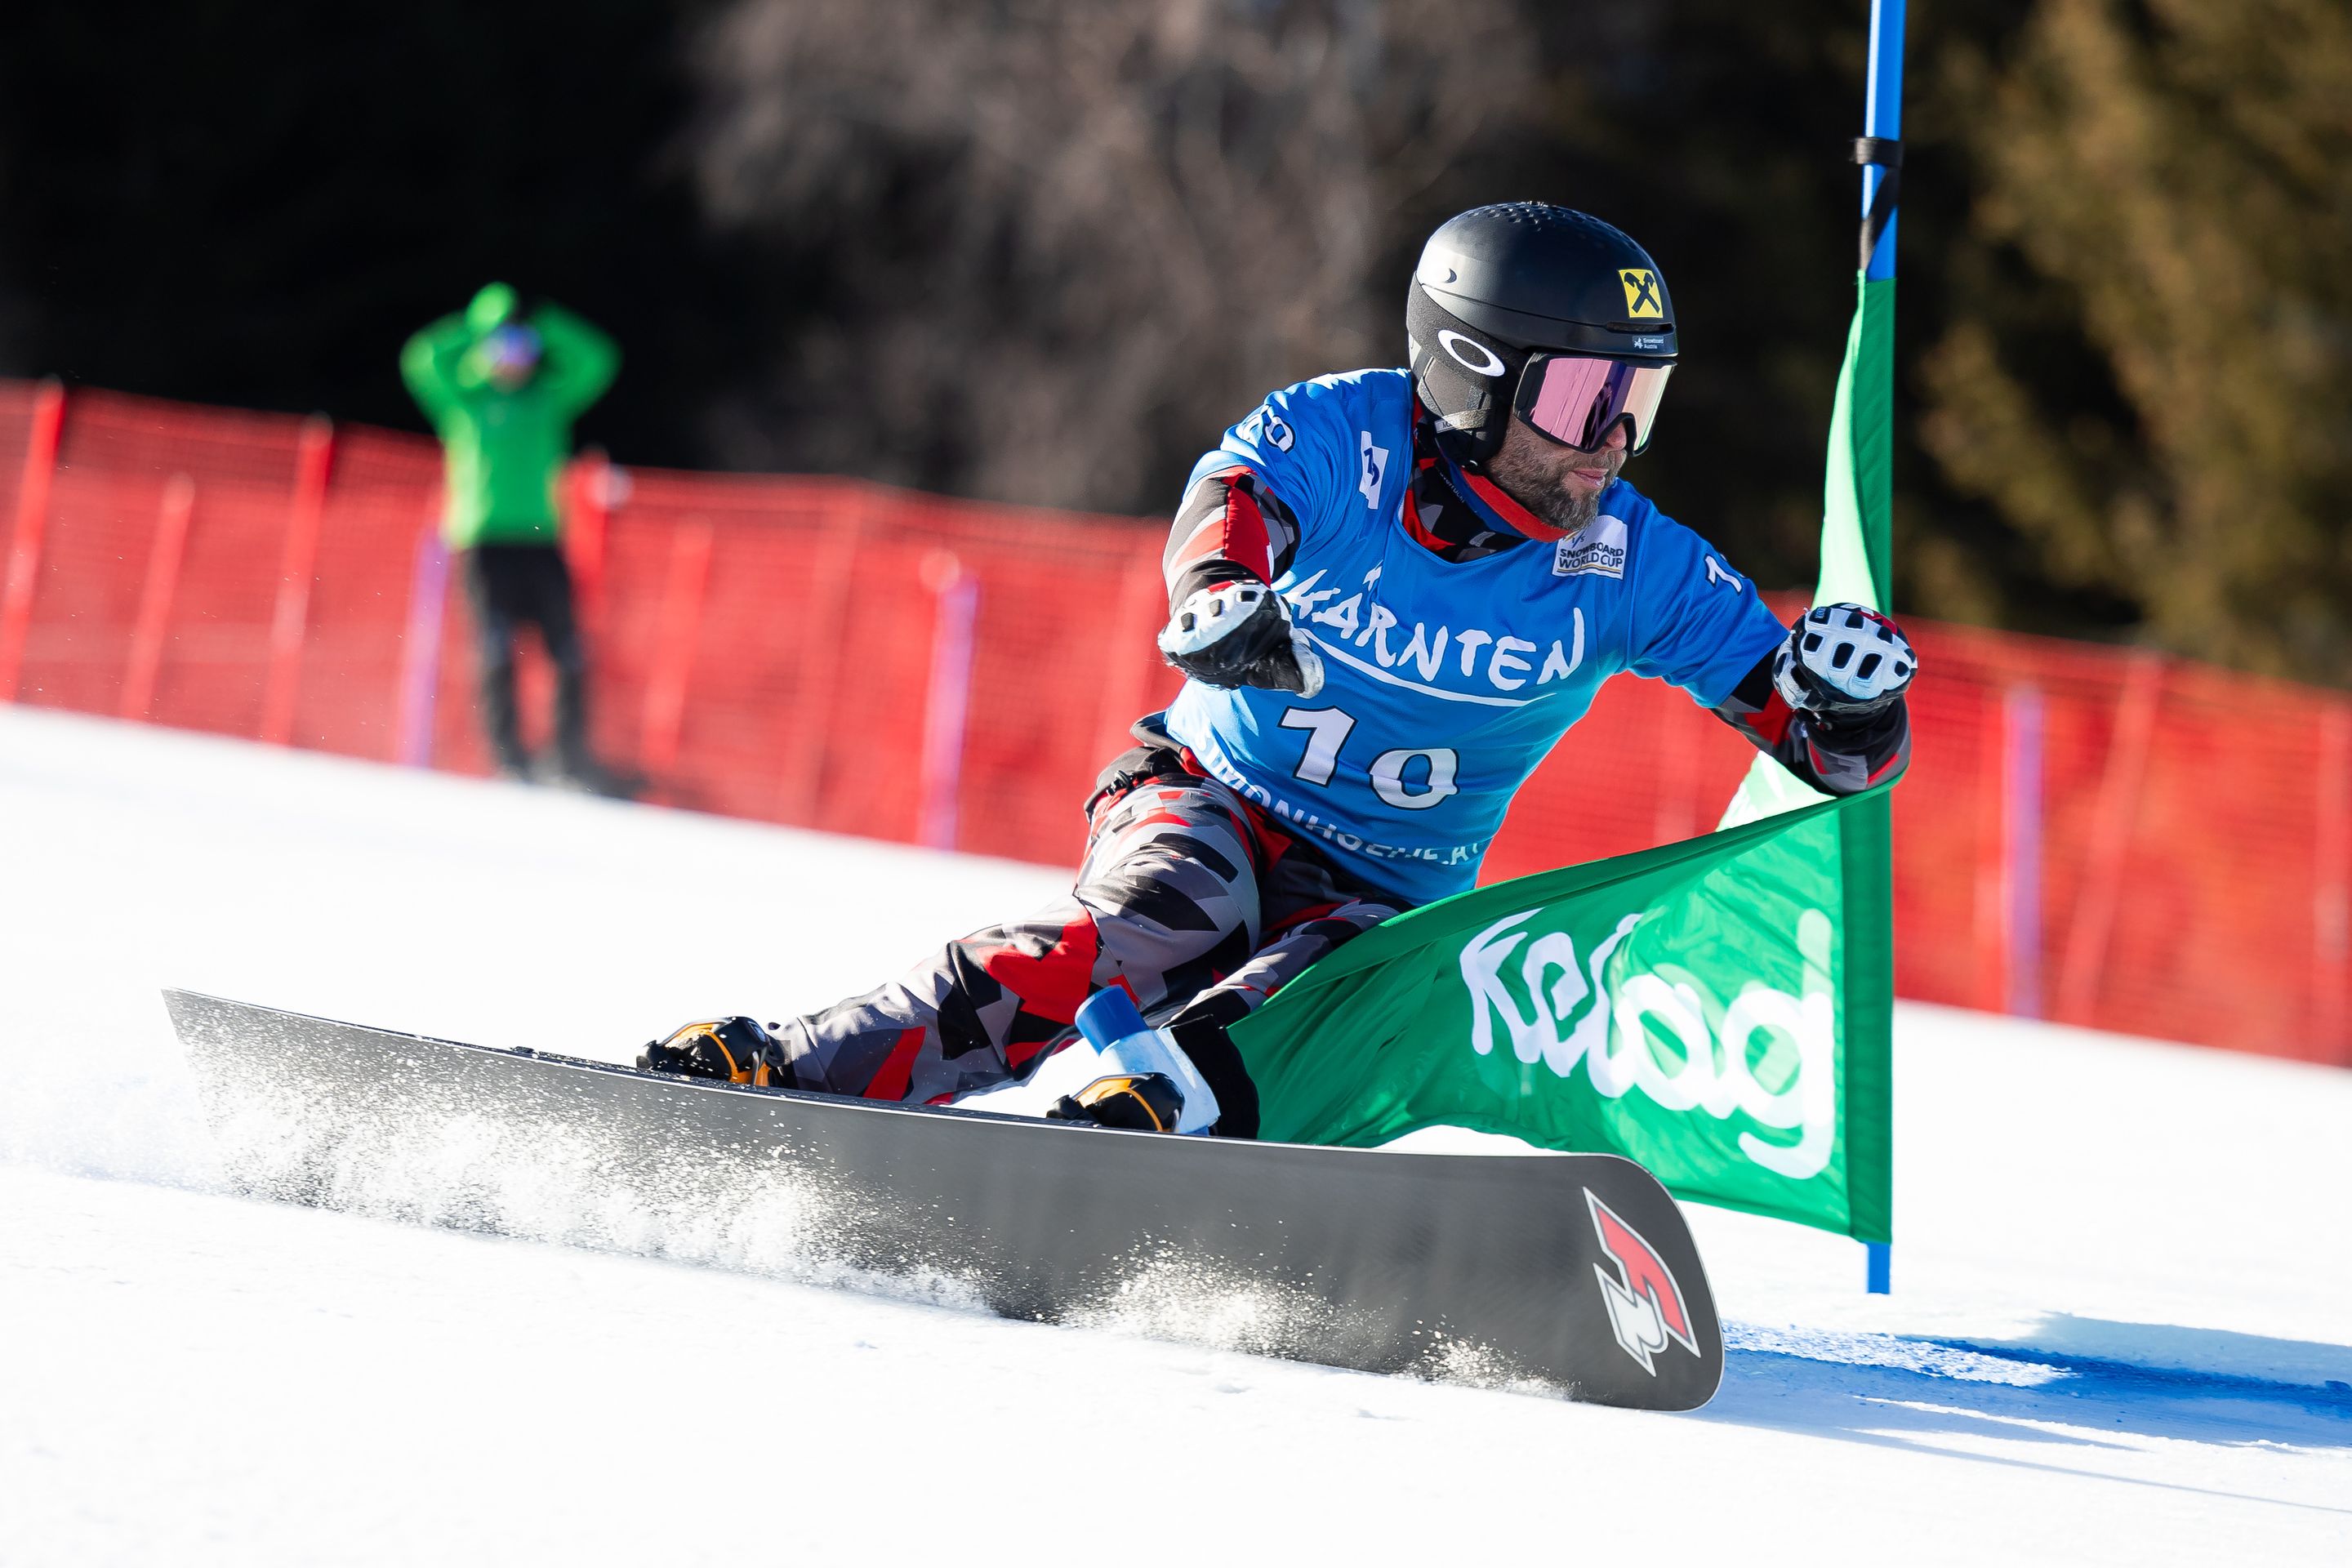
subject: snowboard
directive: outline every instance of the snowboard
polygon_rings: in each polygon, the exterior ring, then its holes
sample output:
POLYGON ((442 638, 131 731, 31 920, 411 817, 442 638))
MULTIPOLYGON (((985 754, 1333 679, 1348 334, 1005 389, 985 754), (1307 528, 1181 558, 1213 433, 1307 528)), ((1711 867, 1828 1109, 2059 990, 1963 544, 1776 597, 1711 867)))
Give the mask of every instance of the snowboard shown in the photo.
POLYGON ((233 1181, 261 1195, 466 1228, 767 1268, 808 1279, 881 1287, 1031 1320, 1087 1323, 1219 1343, 1349 1369, 1538 1388, 1605 1405, 1676 1412, 1706 1404, 1723 1373, 1720 1327, 1698 1256, 1675 1202, 1643 1166, 1613 1154, 1422 1154, 1181 1136, 729 1084, 532 1051, 486 1047, 357 1026, 179 990, 163 994, 233 1181))

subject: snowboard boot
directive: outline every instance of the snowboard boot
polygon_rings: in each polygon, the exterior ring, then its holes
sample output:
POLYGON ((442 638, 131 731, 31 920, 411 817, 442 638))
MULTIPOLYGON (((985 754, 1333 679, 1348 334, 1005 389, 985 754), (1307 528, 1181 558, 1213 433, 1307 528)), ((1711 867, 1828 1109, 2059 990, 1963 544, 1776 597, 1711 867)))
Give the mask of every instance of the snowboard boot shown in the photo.
POLYGON ((1184 1098, 1175 1082, 1163 1073, 1119 1074, 1097 1079, 1073 1095, 1065 1095, 1046 1113, 1046 1119, 1090 1122, 1106 1127, 1166 1132, 1175 1131, 1184 1108, 1184 1098))
POLYGON ((753 1087, 797 1087, 782 1047, 772 1032, 779 1025, 762 1025, 745 1015, 687 1024, 662 1041, 649 1042, 635 1064, 641 1069, 710 1079, 753 1087))
POLYGON ((1218 1137, 1256 1139, 1260 1125, 1259 1095, 1238 1049, 1227 1033, 1229 1026, 1247 1016, 1251 1009, 1238 992, 1214 988, 1192 1001, 1164 1026, 1216 1097, 1221 1114, 1213 1131, 1218 1137))

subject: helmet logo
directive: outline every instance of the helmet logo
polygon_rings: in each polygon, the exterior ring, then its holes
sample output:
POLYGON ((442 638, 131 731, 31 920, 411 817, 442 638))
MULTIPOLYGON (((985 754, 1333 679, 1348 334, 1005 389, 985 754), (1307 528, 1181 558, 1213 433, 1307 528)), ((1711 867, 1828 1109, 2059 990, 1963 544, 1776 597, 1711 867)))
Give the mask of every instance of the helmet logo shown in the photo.
POLYGON ((1619 276, 1626 302, 1628 317, 1632 319, 1663 319, 1663 309, 1656 273, 1648 269, 1628 268, 1620 271, 1619 276))
POLYGON ((1437 334, 1439 342, 1458 363, 1482 377, 1496 378, 1506 374, 1507 365, 1491 349, 1475 340, 1444 328, 1437 334))

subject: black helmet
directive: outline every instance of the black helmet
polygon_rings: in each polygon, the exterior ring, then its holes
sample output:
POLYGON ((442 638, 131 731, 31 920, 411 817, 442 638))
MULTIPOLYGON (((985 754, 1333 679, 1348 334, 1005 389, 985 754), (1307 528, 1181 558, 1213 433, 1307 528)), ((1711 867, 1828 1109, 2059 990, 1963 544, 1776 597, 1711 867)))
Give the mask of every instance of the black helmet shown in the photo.
MULTIPOLYGON (((1410 288, 1407 316, 1412 373, 1418 399, 1435 419, 1442 441, 1455 460, 1475 467, 1499 448, 1529 356, 1546 351, 1604 357, 1631 365, 1670 368, 1677 356, 1674 313, 1662 275, 1645 250, 1615 226, 1577 210, 1521 201, 1484 206, 1461 214, 1439 227, 1427 241, 1410 288)), ((1635 442, 1646 445, 1649 431, 1636 426, 1635 442)))

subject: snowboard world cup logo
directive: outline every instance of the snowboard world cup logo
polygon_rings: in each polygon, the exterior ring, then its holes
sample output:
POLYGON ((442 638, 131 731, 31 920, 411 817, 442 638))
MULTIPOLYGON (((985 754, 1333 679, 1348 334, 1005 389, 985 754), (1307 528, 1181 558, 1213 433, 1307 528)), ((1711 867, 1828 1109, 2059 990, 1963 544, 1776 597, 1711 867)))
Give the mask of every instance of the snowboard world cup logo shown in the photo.
POLYGON ((1675 1343, 1696 1356, 1699 1352, 1683 1295, 1669 1268, 1647 1241, 1588 1188, 1585 1194, 1601 1251, 1616 1267, 1594 1266, 1617 1342, 1650 1375, 1656 1376, 1654 1357, 1675 1343))

